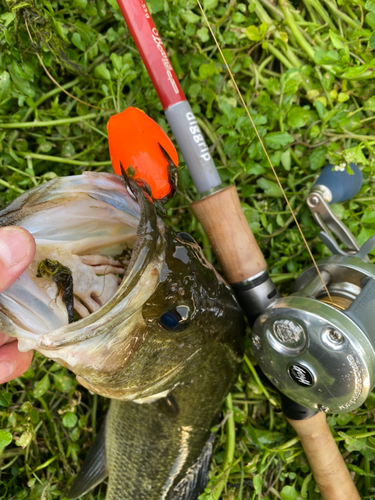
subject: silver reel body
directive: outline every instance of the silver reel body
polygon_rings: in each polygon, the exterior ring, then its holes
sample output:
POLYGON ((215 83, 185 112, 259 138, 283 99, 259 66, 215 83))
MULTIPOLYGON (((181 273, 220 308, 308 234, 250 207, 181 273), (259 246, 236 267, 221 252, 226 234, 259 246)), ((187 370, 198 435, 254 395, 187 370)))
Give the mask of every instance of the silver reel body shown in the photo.
POLYGON ((354 256, 335 255, 317 262, 319 270, 334 303, 330 303, 321 280, 313 266, 300 275, 295 284, 294 292, 289 296, 278 299, 258 318, 253 327, 253 342, 254 352, 261 368, 278 389, 291 399, 311 409, 341 413, 355 409, 364 402, 375 383, 375 265, 354 256))

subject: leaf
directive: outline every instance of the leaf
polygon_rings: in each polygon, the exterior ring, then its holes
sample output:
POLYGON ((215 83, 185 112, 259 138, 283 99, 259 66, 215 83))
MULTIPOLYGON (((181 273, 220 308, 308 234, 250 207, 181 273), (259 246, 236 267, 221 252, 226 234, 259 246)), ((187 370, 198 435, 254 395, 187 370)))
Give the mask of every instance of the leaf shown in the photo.
POLYGON ((64 392, 66 392, 70 390, 74 385, 72 378, 64 374, 64 372, 57 372, 57 373, 53 375, 55 384, 58 390, 64 392))
POLYGON ((34 437, 32 432, 30 431, 25 431, 20 437, 20 438, 15 441, 15 444, 18 446, 22 447, 23 449, 25 448, 29 445, 33 438, 34 437))
POLYGON ((32 409, 30 413, 30 419, 32 424, 35 425, 39 422, 40 418, 38 410, 32 409))
POLYGON ((11 77, 11 79, 16 89, 22 94, 29 97, 34 97, 35 95, 35 91, 33 90, 29 81, 17 75, 14 70, 10 67, 8 67, 9 72, 11 77))
POLYGON ((314 149, 309 158, 309 163, 311 167, 312 170, 317 170, 321 168, 325 165, 326 161, 327 148, 324 146, 319 146, 318 148, 314 149))
POLYGON ((337 101, 341 103, 345 102, 350 99, 350 97, 347 93, 343 92, 340 92, 337 97, 337 101))
POLYGON ((200 39, 203 43, 208 41, 210 38, 209 32, 207 27, 203 27, 199 29, 198 29, 196 33, 200 39))
POLYGON ((263 481, 260 475, 255 475, 253 478, 254 493, 258 495, 260 495, 262 490, 263 482, 263 481))
POLYGON ((285 485, 280 493, 280 496, 282 500, 297 500, 299 496, 299 494, 294 485, 292 486, 286 485, 286 487, 285 485))
POLYGON ((375 223, 375 211, 370 211, 372 212, 367 212, 362 215, 361 220, 362 223, 375 223))
POLYGON ((375 0, 367 0, 365 4, 365 9, 375 14, 375 0))
POLYGON ((375 29, 375 13, 371 12, 367 14, 365 18, 367 24, 373 29, 375 29))
POLYGON ((320 119, 323 119, 325 114, 325 107, 323 103, 319 100, 317 98, 314 102, 314 107, 315 107, 317 112, 320 119))
POLYGON ((283 195, 281 190, 277 183, 269 180, 265 178, 261 178, 257 180, 257 184, 260 188, 264 190, 265 194, 272 197, 282 197, 283 195))
POLYGON ((290 149, 288 149, 282 153, 281 158, 281 163, 285 169, 285 170, 289 171, 291 167, 291 156, 290 149))
POLYGON ((359 467, 352 464, 347 464, 347 465, 349 469, 354 471, 357 474, 361 476, 375 477, 375 475, 367 472, 362 469, 359 467))
POLYGON ((257 26, 253 25, 248 26, 245 31, 248 38, 253 41, 260 41, 265 37, 267 30, 267 25, 266 23, 262 23, 259 28, 257 26))
MULTIPOLYGON (((235 55, 231 50, 227 49, 223 49, 222 52, 224 56, 225 60, 228 64, 229 65, 231 64, 235 57, 235 55)), ((218 60, 222 63, 224 63, 223 59, 220 53, 218 53, 218 60)))
POLYGON ((81 50, 84 51, 86 50, 86 45, 83 40, 82 42, 81 36, 79 33, 75 32, 73 35, 71 40, 73 44, 74 45, 81 50))
POLYGON ((194 83, 188 88, 188 92, 189 96, 193 98, 197 97, 197 96, 200 92, 202 88, 200 84, 196 83, 194 83))
POLYGON ((0 390, 0 406, 7 407, 9 407, 12 397, 11 393, 3 391, 0 390))
POLYGON ((75 427, 76 423, 77 423, 78 419, 76 414, 72 412, 66 412, 63 417, 62 422, 64 426, 68 428, 72 428, 75 427))
POLYGON ((4 448, 10 444, 13 438, 11 433, 8 432, 0 429, 0 450, 4 448))
POLYGON ((265 139, 265 142, 268 147, 275 150, 280 149, 293 142, 294 140, 293 136, 286 132, 272 132, 267 135, 265 139))
POLYGON ((344 157, 346 162, 350 164, 351 163, 366 165, 370 164, 369 163, 369 160, 365 157, 362 151, 363 146, 360 143, 359 145, 342 151, 342 153, 344 157))
MULTIPOLYGON (((373 236, 375 235, 375 230, 370 228, 365 228, 363 227, 357 237, 357 239, 360 245, 362 245, 369 239, 373 236)), ((375 249, 373 249, 370 253, 372 254, 370 255, 374 255, 375 249)))
POLYGON ((86 8, 87 4, 87 0, 74 0, 73 4, 81 10, 84 10, 86 8))
POLYGON ((11 12, 6 12, 0 16, 0 18, 3 22, 2 24, 6 27, 7 27, 12 23, 15 18, 13 13, 11 12))
POLYGON ((148 2, 147 3, 151 14, 162 12, 164 9, 164 0, 148 0, 148 2))
POLYGON ((345 413, 343 414, 339 414, 337 419, 337 423, 341 426, 343 426, 350 422, 354 417, 354 414, 352 413, 345 413))
POLYGON ((216 71, 215 63, 212 61, 208 64, 202 64, 199 68, 199 74, 201 79, 206 79, 214 75, 216 71))
POLYGON ((204 5, 204 9, 207 10, 215 9, 218 5, 218 0, 204 0, 203 5, 204 5))
POLYGON ((61 152, 63 157, 69 158, 75 154, 75 149, 73 143, 69 141, 65 141, 62 146, 61 152))
POLYGON ((96 66, 94 71, 94 75, 98 78, 106 80, 111 80, 111 76, 109 71, 107 68, 105 63, 102 63, 97 66, 96 66))
POLYGON ((8 97, 9 97, 10 87, 10 76, 8 72, 4 70, 4 72, 0 74, 0 103, 8 97))
POLYGON ((341 75, 341 78, 346 78, 358 76, 365 72, 369 67, 371 65, 367 64, 363 64, 365 65, 359 65, 349 69, 341 75))
POLYGON ((343 49, 345 48, 345 44, 344 43, 339 36, 330 29, 329 32, 329 36, 333 45, 336 49, 343 49))
POLYGON ((310 116, 309 111, 301 107, 295 106, 289 111, 288 116, 288 124, 293 128, 300 128, 304 126, 308 121, 310 116))
POLYGON ((329 50, 327 51, 323 49, 319 48, 320 49, 316 49, 314 55, 314 59, 317 64, 327 65, 338 62, 340 58, 340 57, 339 53, 335 50, 329 50))
POLYGON ((187 22, 188 23, 195 24, 199 22, 200 21, 200 17, 191 11, 190 10, 186 10, 180 13, 181 18, 187 22))
POLYGON ((44 395, 46 391, 50 388, 50 382, 48 374, 46 374, 41 380, 35 383, 33 394, 35 398, 38 398, 44 395))

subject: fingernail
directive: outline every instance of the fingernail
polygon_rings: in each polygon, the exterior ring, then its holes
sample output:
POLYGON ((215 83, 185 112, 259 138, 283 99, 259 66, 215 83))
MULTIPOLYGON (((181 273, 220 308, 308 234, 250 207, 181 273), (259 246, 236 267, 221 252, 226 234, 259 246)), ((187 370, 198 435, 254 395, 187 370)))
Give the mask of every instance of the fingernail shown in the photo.
POLYGON ((2 380, 6 380, 11 376, 14 371, 14 366, 12 363, 5 361, 1 362, 0 363, 0 384, 2 380))
POLYGON ((23 262, 29 257, 31 248, 30 240, 24 230, 20 228, 11 226, 13 227, 5 227, 0 229, 0 260, 4 263, 6 267, 10 268, 23 262))

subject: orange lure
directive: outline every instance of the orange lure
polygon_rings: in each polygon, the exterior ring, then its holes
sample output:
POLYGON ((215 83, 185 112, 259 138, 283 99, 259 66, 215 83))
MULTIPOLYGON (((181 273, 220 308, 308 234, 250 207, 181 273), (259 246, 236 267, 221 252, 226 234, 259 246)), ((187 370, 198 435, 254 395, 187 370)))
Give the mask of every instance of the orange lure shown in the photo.
POLYGON ((136 108, 129 107, 124 111, 111 117, 107 125, 110 156, 115 173, 121 175, 121 165, 126 175, 138 183, 141 188, 146 188, 153 199, 163 203, 169 200, 175 192, 177 179, 176 170, 178 163, 178 155, 171 141, 159 125, 142 111, 136 108))

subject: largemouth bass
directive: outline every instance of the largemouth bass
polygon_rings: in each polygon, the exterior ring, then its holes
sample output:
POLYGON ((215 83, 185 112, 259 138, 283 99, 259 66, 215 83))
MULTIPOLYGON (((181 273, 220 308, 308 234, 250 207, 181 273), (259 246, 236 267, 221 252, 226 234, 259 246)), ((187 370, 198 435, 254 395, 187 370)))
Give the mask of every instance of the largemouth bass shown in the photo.
POLYGON ((102 173, 87 173, 82 175, 55 179, 22 195, 0 212, 0 226, 18 225, 27 229, 36 239, 36 255, 30 266, 16 282, 0 295, 0 330, 18 338, 20 350, 35 349, 72 370, 81 384, 98 394, 112 399, 106 421, 68 497, 77 499, 109 475, 107 500, 130 500, 195 499, 204 487, 212 451, 211 427, 217 418, 223 399, 229 390, 238 370, 242 352, 243 316, 230 289, 205 259, 199 247, 189 235, 171 231, 156 214, 153 204, 129 178, 128 190, 119 176, 102 173), (68 299, 55 278, 60 270, 72 279, 73 295, 68 299))

